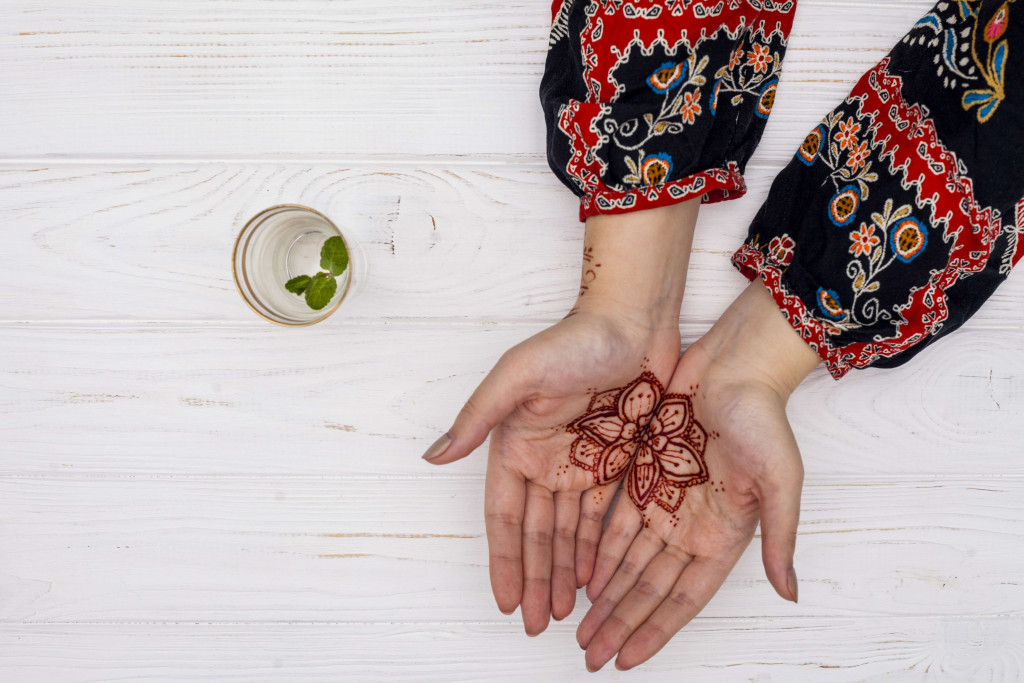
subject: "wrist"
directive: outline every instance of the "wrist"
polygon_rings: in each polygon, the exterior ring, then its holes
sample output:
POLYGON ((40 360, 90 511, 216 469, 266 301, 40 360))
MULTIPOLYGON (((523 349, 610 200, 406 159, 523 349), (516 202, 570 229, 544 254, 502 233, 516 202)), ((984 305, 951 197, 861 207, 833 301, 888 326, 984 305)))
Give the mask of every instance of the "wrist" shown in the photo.
POLYGON ((718 372, 744 382, 757 381, 771 388, 784 402, 809 373, 821 362, 820 358, 792 327, 776 304, 771 294, 759 279, 755 279, 731 305, 709 332, 696 343, 718 372))
POLYGON ((587 219, 580 292, 574 310, 619 317, 634 325, 649 329, 676 328, 685 286, 686 273, 699 199, 668 206, 620 214, 591 216, 587 219))

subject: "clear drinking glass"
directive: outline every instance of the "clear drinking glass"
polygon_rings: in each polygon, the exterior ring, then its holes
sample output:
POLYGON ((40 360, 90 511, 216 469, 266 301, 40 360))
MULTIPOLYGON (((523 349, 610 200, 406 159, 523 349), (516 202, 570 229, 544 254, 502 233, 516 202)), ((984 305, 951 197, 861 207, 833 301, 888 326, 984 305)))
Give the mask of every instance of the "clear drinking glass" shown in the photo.
POLYGON ((270 207, 253 217, 244 227, 236 240, 233 256, 234 279, 243 298, 252 310, 270 322, 287 326, 305 326, 321 321, 337 310, 350 288, 355 258, 352 245, 330 219, 310 207, 289 204, 270 207), (328 305, 318 311, 310 308, 303 297, 285 290, 285 282, 299 275, 313 275, 320 271, 320 251, 324 241, 336 235, 342 238, 349 253, 349 266, 337 279, 337 290, 328 305))

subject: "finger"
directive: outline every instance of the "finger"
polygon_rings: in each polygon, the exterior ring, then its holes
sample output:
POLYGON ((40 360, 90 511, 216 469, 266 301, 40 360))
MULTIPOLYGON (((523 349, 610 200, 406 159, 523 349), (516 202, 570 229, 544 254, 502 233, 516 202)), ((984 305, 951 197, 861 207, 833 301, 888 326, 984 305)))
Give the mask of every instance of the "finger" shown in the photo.
POLYGON ((482 444, 492 429, 513 411, 519 403, 529 398, 525 394, 528 383, 527 377, 516 360, 517 356, 506 353, 479 385, 462 408, 449 431, 443 435, 428 449, 423 458, 432 464, 446 464, 465 457, 482 444))
POLYGON ((526 482, 524 477, 508 469, 493 454, 488 463, 485 487, 485 519, 489 553, 489 567, 492 590, 499 609, 506 614, 511 614, 521 602, 523 587, 523 566, 522 545, 526 492, 526 482))
POLYGON ((523 566, 524 578, 521 608, 525 630, 528 635, 535 636, 542 632, 548 625, 551 613, 552 542, 554 523, 554 503, 551 491, 531 482, 527 482, 527 495, 523 527, 523 566))
POLYGON ((615 664, 616 668, 626 670, 641 664, 659 651, 671 638, 703 609, 724 581, 739 555, 729 561, 700 556, 687 565, 666 598, 646 621, 637 628, 620 649, 615 664))
POLYGON ((654 557, 658 555, 665 547, 665 543, 655 534, 645 529, 641 531, 629 548, 615 573, 585 616, 577 630, 577 640, 580 646, 586 650, 589 646, 592 638, 622 600, 637 583, 640 577, 654 557))
POLYGON ((797 579, 793 564, 799 519, 801 492, 803 480, 803 468, 795 441, 784 445, 792 451, 787 456, 776 460, 779 464, 762 478, 758 492, 761 520, 762 558, 767 577, 778 594, 785 599, 797 602, 798 596, 797 579))
POLYGON ((628 593, 618 604, 589 641, 586 657, 587 669, 594 671, 600 669, 616 654, 634 631, 653 613, 669 594, 690 560, 679 553, 666 549, 653 558, 637 582, 628 593))
POLYGON ((580 491, 560 491, 554 495, 554 534, 552 548, 551 613, 555 620, 561 620, 570 614, 574 608, 577 588, 574 563, 576 530, 579 524, 581 496, 580 491))
POLYGON ((602 533, 597 552, 593 573, 587 585, 587 596, 593 602, 600 596, 608 582, 617 570, 631 545, 643 526, 643 519, 628 497, 623 494, 616 505, 607 528, 602 533))
POLYGON ((583 494, 580 507, 580 517, 576 534, 575 573, 577 587, 586 586, 590 581, 593 573, 600 541, 604 527, 604 521, 620 482, 615 482, 605 486, 595 488, 583 494))

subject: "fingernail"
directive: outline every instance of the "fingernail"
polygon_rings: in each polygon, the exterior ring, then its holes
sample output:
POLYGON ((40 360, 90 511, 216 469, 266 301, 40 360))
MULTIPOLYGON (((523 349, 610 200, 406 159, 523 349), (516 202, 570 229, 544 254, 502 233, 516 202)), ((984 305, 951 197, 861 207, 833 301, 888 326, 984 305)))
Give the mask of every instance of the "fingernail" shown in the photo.
POLYGON ((432 444, 426 451, 422 457, 426 460, 431 460, 439 456, 445 452, 452 442, 452 439, 448 433, 445 433, 432 444))
POLYGON ((796 573, 794 568, 792 566, 788 572, 788 586, 791 593, 793 602, 798 603, 798 586, 796 573))

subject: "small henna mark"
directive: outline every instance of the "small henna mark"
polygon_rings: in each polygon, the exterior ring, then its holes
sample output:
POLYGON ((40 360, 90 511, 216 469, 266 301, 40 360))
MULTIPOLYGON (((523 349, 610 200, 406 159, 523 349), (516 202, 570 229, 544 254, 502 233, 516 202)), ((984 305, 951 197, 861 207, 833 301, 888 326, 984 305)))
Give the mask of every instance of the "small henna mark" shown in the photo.
POLYGON ((634 504, 643 512, 652 501, 670 513, 677 511, 683 500, 686 488, 708 482, 708 473, 704 458, 707 434, 695 417, 690 396, 679 394, 665 394, 664 389, 653 373, 646 371, 627 386, 595 394, 584 414, 567 425, 566 430, 578 436, 571 446, 570 460, 573 464, 592 473, 596 484, 607 484, 627 474, 626 490, 634 504))

